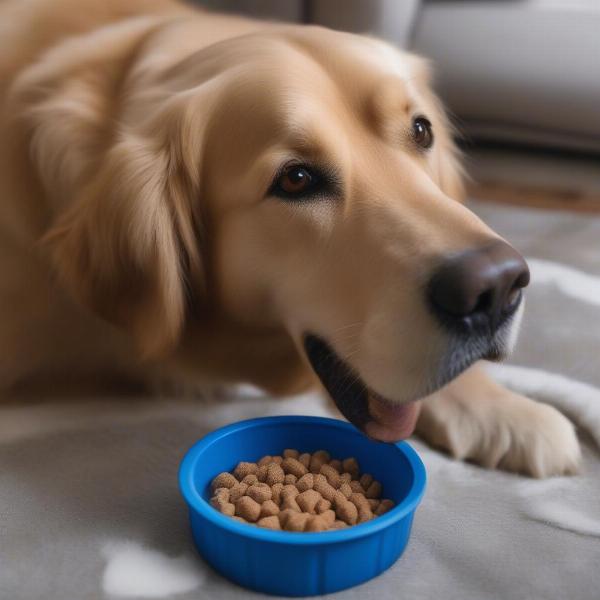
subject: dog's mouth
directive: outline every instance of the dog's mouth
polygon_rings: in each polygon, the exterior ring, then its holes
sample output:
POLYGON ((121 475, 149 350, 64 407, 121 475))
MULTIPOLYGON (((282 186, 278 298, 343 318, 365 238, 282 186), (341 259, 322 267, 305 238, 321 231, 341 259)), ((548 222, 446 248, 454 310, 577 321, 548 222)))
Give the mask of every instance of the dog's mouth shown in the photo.
POLYGON ((395 442, 410 436, 415 428, 421 405, 418 401, 401 404, 395 404, 369 388, 347 362, 341 359, 325 341, 315 335, 307 334, 304 339, 304 347, 311 365, 329 394, 344 417, 371 438, 385 442, 395 442))
POLYGON ((420 410, 420 399, 428 396, 457 377, 478 360, 501 361, 513 345, 522 311, 516 311, 517 303, 515 310, 505 318, 496 331, 491 331, 451 336, 437 369, 433 369, 419 397, 407 402, 395 402, 382 396, 366 384, 352 366, 338 355, 328 343, 318 336, 310 333, 304 336, 304 347, 312 367, 343 416, 370 437, 384 442, 393 442, 406 438, 413 433, 420 410))

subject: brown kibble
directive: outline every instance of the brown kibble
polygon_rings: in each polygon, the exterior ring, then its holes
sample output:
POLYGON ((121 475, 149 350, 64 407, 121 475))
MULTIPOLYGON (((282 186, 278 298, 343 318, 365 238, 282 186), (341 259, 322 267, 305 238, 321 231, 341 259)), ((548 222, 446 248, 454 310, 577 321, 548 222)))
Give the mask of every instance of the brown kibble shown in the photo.
POLYGON ((281 466, 275 463, 270 463, 272 464, 267 465, 267 471, 265 481, 265 483, 271 486, 277 483, 281 483, 284 481, 285 475, 283 470, 281 466))
POLYGON ((307 473, 300 478, 296 483, 297 488, 301 493, 309 489, 312 489, 314 485, 314 477, 312 473, 307 473))
POLYGON ((374 517, 373 513, 370 510, 366 511, 359 509, 358 514, 358 523, 361 523, 366 522, 373 519, 374 517))
POLYGON ((365 496, 368 498, 380 498, 382 492, 382 488, 381 483, 377 481, 373 481, 370 485, 366 490, 365 496))
POLYGON ((261 507, 260 517, 267 517, 271 516, 278 515, 280 511, 279 506, 272 500, 266 500, 261 507))
POLYGON ((353 492, 350 486, 347 482, 343 482, 340 487, 338 491, 340 491, 346 498, 350 498, 350 497, 353 493, 353 492))
POLYGON ((250 474, 255 474, 258 470, 259 466, 255 463, 245 462, 241 462, 234 468, 233 474, 239 481, 243 481, 244 477, 250 474))
POLYGON ((210 500, 210 504, 216 509, 222 513, 231 516, 233 513, 229 505, 233 506, 230 501, 229 494, 229 490, 225 488, 218 488, 217 492, 210 500))
POLYGON ((282 489, 281 492, 281 496, 282 500, 288 497, 290 497, 295 498, 299 493, 299 492, 296 486, 291 484, 285 484, 282 489))
POLYGON ((264 483, 266 480, 269 465, 267 464, 266 464, 259 467, 256 473, 259 482, 264 483))
POLYGON ((307 512, 313 514, 316 512, 315 508, 317 504, 322 498, 320 494, 314 490, 310 489, 303 492, 296 496, 295 500, 298 505, 303 512, 307 512))
POLYGON ((328 524, 322 519, 320 515, 313 515, 309 517, 306 523, 304 531, 311 532, 318 532, 326 530, 328 528, 328 524))
POLYGON ((235 503, 235 514, 251 522, 255 522, 259 518, 261 510, 261 505, 248 496, 243 496, 235 503))
POLYGON ((245 495, 251 498, 260 504, 272 498, 272 492, 270 487, 265 483, 259 483, 248 487, 245 495))
POLYGON ((349 473, 353 479, 357 479, 360 472, 360 468, 357 460, 353 456, 345 459, 342 463, 342 467, 344 471, 349 473))
POLYGON ((297 512, 302 512, 300 507, 297 503, 295 497, 288 496, 283 499, 280 507, 281 511, 290 510, 297 512))
POLYGON ((332 502, 336 489, 329 484, 325 476, 321 474, 319 474, 314 477, 314 482, 313 489, 320 493, 322 497, 332 502))
POLYGON ((352 493, 349 499, 356 507, 359 511, 361 510, 370 512, 371 510, 370 506, 368 501, 363 494, 352 493))
POLYGON ((234 503, 238 500, 243 496, 244 496, 249 486, 245 483, 240 482, 230 489, 229 501, 234 503))
POLYGON ((341 491, 337 490, 336 490, 333 497, 332 502, 333 507, 337 511, 338 508, 345 505, 349 500, 347 499, 341 491))
POLYGON ((314 474, 320 473, 320 470, 322 466, 330 461, 330 456, 328 452, 324 450, 319 450, 314 453, 310 459, 309 470, 314 474))
POLYGON ((353 492, 356 493, 364 494, 364 490, 359 481, 356 480, 352 480, 349 484, 353 492))
POLYGON ((237 479, 230 473, 224 472, 216 476, 213 480, 211 484, 211 488, 213 491, 219 488, 231 488, 238 483, 237 479))
POLYGON ((281 492, 283 489, 284 485, 281 483, 277 483, 273 485, 271 489, 272 493, 272 499, 275 503, 279 505, 281 501, 281 492))
POLYGON ((223 501, 229 501, 230 495, 230 490, 227 488, 217 488, 214 492, 213 496, 219 498, 223 501))
POLYGON ((349 525, 353 525, 357 523, 358 517, 358 511, 355 505, 351 501, 346 500, 346 502, 340 506, 336 507, 336 514, 338 518, 342 520, 349 525))
POLYGON ((235 512, 235 505, 232 503, 228 502, 223 504, 219 507, 220 512, 225 515, 228 516, 234 516, 235 512))
POLYGON ((342 463, 340 460, 336 459, 329 461, 329 465, 339 473, 342 469, 342 463))
POLYGON ((310 461, 311 461, 311 457, 310 453, 302 453, 298 458, 299 462, 301 462, 305 468, 309 469, 310 461))
POLYGON ((311 515, 304 513, 290 512, 288 517, 285 523, 285 529, 289 531, 294 531, 301 532, 305 530, 305 526, 311 515))
POLYGON ((210 500, 210 504, 215 508, 220 511, 221 511, 221 507, 225 504, 229 502, 229 500, 221 497, 216 496, 212 496, 210 500))
POLYGON ((383 514, 384 514, 390 510, 395 506, 395 504, 392 500, 388 499, 383 499, 375 511, 375 515, 379 516, 383 514))
POLYGON ((317 450, 314 454, 313 452, 313 457, 324 462, 330 462, 331 458, 331 457, 328 451, 321 449, 322 450, 317 450))
POLYGON ((257 474, 248 474, 242 479, 241 483, 244 483, 248 485, 252 485, 258 483, 258 479, 256 475, 257 474))
POLYGON ((283 529, 287 529, 286 527, 287 521, 292 514, 297 512, 291 509, 284 509, 282 510, 281 510, 278 516, 280 523, 281 528, 283 529))
POLYGON ((366 490, 371 484, 373 480, 373 478, 371 474, 365 473, 360 477, 359 481, 363 489, 366 490))
POLYGON ((258 520, 256 524, 261 527, 274 530, 280 530, 281 528, 279 520, 277 516, 267 516, 258 520))
POLYGON ((321 466, 320 473, 326 477, 329 484, 335 488, 335 490, 339 488, 342 482, 339 472, 329 465, 325 464, 321 466))
POLYGON ((280 503, 282 510, 289 508, 299 511, 300 509, 297 504, 295 499, 299 494, 297 488, 293 485, 284 485, 281 491, 280 496, 280 503))
POLYGON ((211 482, 212 497, 209 502, 215 509, 237 521, 274 530, 317 532, 344 528, 369 521, 385 513, 396 505, 390 499, 381 500, 382 484, 367 473, 361 475, 358 461, 353 456, 343 460, 333 459, 327 451, 319 450, 312 454, 302 453, 292 448, 287 448, 278 456, 265 455, 256 462, 240 461, 231 473, 220 473, 211 482))
POLYGON ((290 473, 294 475, 298 478, 302 477, 307 471, 306 467, 301 463, 297 459, 289 457, 284 459, 281 466, 286 474, 290 473))
POLYGON ((334 511, 330 509, 329 509, 320 514, 322 518, 328 525, 328 526, 332 526, 334 522, 336 519, 336 515, 334 511))

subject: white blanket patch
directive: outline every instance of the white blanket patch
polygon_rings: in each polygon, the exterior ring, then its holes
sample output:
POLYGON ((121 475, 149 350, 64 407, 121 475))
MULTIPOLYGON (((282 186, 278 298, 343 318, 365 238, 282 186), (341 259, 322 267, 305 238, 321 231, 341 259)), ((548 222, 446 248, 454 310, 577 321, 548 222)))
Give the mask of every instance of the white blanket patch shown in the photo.
POLYGON ((566 376, 553 373, 540 369, 504 364, 485 363, 487 371, 500 383, 517 392, 551 405, 563 413, 575 423, 578 427, 587 431, 600 449, 600 389, 589 384, 574 380, 566 376))
POLYGON ((532 519, 560 529, 573 532, 578 534, 596 537, 600 537, 600 518, 587 515, 576 509, 570 506, 566 505, 564 501, 548 500, 544 500, 537 503, 530 505, 526 513, 532 519))
POLYGON ((567 296, 583 302, 595 305, 600 305, 600 277, 592 275, 572 267, 551 261, 528 257, 527 260, 531 274, 531 280, 533 285, 544 284, 551 284, 557 287, 560 292, 567 296))
POLYGON ((107 561, 102 581, 104 592, 108 595, 124 597, 149 598, 161 598, 188 592, 199 587, 204 581, 203 564, 188 556, 170 557, 158 551, 146 548, 132 541, 106 543, 102 551, 107 561))

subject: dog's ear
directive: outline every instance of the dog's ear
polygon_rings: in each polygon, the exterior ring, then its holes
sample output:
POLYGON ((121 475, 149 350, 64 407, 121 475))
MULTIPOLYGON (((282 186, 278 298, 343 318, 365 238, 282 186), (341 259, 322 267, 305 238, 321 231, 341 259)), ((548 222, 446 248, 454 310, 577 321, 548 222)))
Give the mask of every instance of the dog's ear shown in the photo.
POLYGON ((24 74, 13 88, 10 101, 28 133, 30 156, 53 221, 41 242, 61 280, 74 297, 107 320, 130 332, 144 356, 151 357, 167 352, 176 343, 184 322, 188 292, 199 293, 203 278, 198 246, 198 209, 192 208, 193 188, 198 186, 202 123, 180 121, 189 117, 174 94, 162 94, 168 99, 159 105, 164 108, 162 115, 136 105, 132 123, 120 121, 128 96, 121 87, 133 56, 155 25, 143 21, 130 27, 115 28, 64 44, 24 74), (190 140, 178 134, 185 129, 190 140))
POLYGON ((144 356, 151 357, 164 353, 174 346, 179 336, 185 317, 189 278, 197 285, 201 269, 197 240, 194 231, 194 217, 169 150, 154 147, 148 139, 127 135, 111 147, 99 172, 61 216, 43 239, 61 280, 77 299, 107 320, 130 332, 144 356))

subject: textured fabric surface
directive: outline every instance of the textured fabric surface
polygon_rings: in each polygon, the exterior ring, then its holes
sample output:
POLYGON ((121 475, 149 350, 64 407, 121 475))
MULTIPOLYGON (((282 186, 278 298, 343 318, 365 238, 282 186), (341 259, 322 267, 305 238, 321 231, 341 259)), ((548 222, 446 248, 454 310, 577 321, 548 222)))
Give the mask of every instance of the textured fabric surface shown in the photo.
MULTIPOLYGON (((598 356, 600 349, 600 219, 476 204, 473 209, 532 258, 533 279, 520 344, 509 365, 491 368, 496 377, 563 410, 578 426, 584 449, 584 472, 579 476, 538 481, 457 462, 413 440, 428 469, 428 490, 415 518, 411 540, 403 557, 387 572, 362 586, 337 594, 346 600, 415 598, 474 599, 543 599, 598 600, 600 587, 600 375, 598 356)), ((0 600, 100 600, 111 598, 241 599, 259 596, 230 584, 210 569, 195 555, 189 534, 186 510, 177 488, 177 467, 184 452, 195 440, 218 425, 259 415, 291 413, 327 414, 327 404, 316 394, 276 401, 242 389, 235 398, 141 400, 133 402, 97 399, 0 407, 0 600)))

